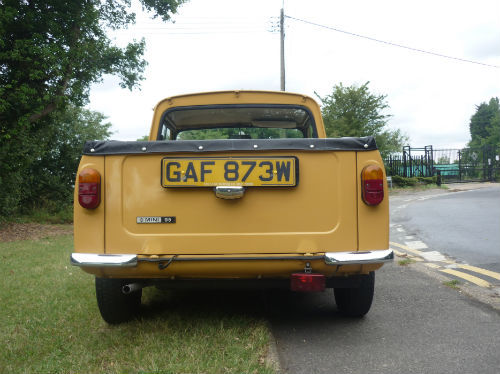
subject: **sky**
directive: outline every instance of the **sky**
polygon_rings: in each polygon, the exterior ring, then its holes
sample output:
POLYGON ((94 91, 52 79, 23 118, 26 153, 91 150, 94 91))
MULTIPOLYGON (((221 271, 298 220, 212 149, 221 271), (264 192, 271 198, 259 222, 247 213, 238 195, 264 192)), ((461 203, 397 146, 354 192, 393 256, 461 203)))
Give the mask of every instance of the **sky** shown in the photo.
POLYGON ((146 38, 145 59, 149 62, 140 89, 132 91, 119 88, 119 78, 109 76, 91 88, 89 108, 104 113, 112 124, 113 139, 134 140, 148 134, 154 107, 163 98, 185 93, 224 90, 280 90, 280 42, 278 25, 280 10, 284 3, 285 21, 285 57, 286 91, 323 97, 331 93, 335 85, 361 85, 369 81, 370 93, 386 96, 389 129, 400 129, 408 136, 412 147, 431 145, 435 148, 462 148, 470 140, 469 122, 478 105, 500 95, 500 0, 428 0, 412 1, 390 0, 308 0, 191 0, 180 7, 172 22, 165 23, 148 17, 137 3, 137 23, 126 30, 110 32, 110 36, 117 45, 124 46, 133 39, 146 38), (447 56, 497 66, 493 67, 418 52, 328 29, 330 28, 447 56), (314 26, 305 21, 328 27, 314 26))

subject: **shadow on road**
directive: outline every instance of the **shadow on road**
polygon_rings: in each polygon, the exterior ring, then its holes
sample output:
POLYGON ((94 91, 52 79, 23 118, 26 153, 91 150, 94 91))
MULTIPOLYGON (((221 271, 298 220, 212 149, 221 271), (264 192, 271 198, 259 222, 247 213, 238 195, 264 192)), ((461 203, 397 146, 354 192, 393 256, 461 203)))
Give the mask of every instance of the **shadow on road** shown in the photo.
POLYGON ((144 290, 142 313, 142 318, 152 318, 164 314, 170 314, 174 313, 194 315, 246 316, 258 318, 265 318, 275 322, 297 323, 314 321, 319 322, 327 320, 331 323, 332 319, 347 320, 337 311, 332 290, 327 290, 323 293, 297 293, 286 290, 160 290, 152 288, 144 290))

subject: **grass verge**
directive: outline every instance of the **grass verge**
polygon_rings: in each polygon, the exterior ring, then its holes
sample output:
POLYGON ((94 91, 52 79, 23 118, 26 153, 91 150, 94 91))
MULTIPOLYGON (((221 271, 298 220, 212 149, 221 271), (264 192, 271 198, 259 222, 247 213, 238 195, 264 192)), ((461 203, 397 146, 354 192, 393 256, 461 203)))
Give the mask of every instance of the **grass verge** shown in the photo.
POLYGON ((273 369, 264 359, 268 345, 269 335, 265 320, 253 306, 259 303, 254 298, 259 296, 246 293, 167 292, 149 288, 144 290, 143 309, 140 319, 117 326, 109 326, 101 319, 96 304, 93 277, 68 264, 68 257, 72 247, 72 237, 68 235, 49 239, 0 243, 0 273, 3 279, 3 286, 0 290, 0 302, 2 306, 0 338, 0 373, 249 373, 272 373, 273 369))

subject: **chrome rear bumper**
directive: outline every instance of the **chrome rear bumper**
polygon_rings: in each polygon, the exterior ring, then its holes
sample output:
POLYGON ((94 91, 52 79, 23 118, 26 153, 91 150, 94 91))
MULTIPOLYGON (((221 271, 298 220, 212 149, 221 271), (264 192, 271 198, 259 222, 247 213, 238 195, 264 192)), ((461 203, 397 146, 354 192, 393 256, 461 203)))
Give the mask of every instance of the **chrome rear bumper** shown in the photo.
MULTIPOLYGON (((178 261, 199 261, 244 260, 248 261, 257 260, 301 260, 305 261, 315 259, 324 259, 326 265, 352 265, 373 264, 389 262, 394 259, 394 254, 391 248, 386 250, 378 250, 358 252, 328 252, 323 256, 315 256, 311 257, 299 256, 288 257, 283 256, 255 257, 237 257, 233 258, 229 257, 209 258, 191 258, 187 259, 177 258, 171 260, 178 261)), ((83 253, 72 253, 70 259, 71 265, 82 267, 136 267, 139 261, 148 261, 144 259, 139 259, 137 255, 131 254, 105 254, 83 253)), ((164 262, 170 259, 159 259, 155 260, 164 262)))
POLYGON ((392 249, 388 249, 384 250, 363 251, 357 252, 329 252, 325 253, 325 264, 330 265, 372 264, 383 263, 393 261, 394 257, 394 253, 392 249))
POLYGON ((137 266, 138 255, 131 255, 127 254, 119 255, 94 254, 88 253, 72 253, 70 259, 71 264, 76 266, 85 267, 133 267, 137 266))

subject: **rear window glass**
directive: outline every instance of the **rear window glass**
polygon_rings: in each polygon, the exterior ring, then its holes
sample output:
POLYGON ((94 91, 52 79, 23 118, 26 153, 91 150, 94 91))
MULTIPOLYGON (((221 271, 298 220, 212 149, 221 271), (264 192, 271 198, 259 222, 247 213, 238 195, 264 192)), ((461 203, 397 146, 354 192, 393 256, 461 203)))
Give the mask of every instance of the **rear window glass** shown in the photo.
POLYGON ((193 140, 216 139, 268 139, 291 138, 308 138, 317 137, 312 116, 306 108, 288 105, 264 105, 260 106, 254 105, 245 106, 239 105, 220 105, 216 106, 204 106, 175 108, 168 111, 163 115, 158 140, 193 140))

